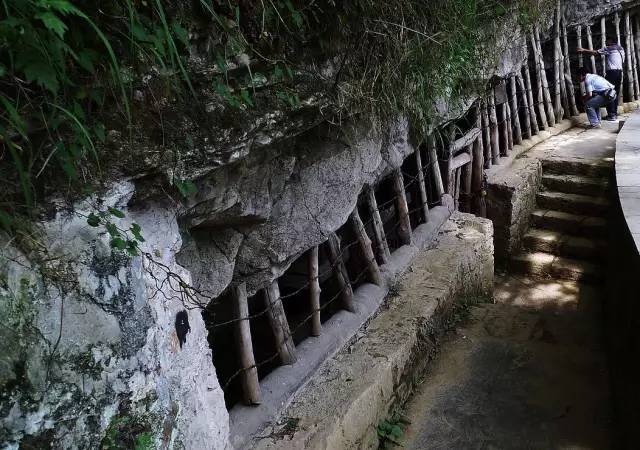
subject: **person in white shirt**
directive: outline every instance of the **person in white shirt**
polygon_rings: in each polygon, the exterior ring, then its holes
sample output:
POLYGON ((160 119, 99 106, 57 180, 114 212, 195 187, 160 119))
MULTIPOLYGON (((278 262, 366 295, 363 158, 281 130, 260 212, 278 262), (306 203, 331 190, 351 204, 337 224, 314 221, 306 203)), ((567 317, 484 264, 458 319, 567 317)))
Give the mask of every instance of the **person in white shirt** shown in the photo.
POLYGON ((587 94, 585 100, 585 104, 586 112, 592 128, 599 128, 601 120, 600 115, 600 108, 608 105, 612 103, 617 103, 617 94, 614 85, 601 76, 590 73, 585 67, 579 69, 580 80, 585 83, 587 94))
MULTIPOLYGON (((615 39, 607 38, 606 47, 597 50, 593 50, 582 48, 577 49, 578 52, 596 56, 605 54, 607 62, 606 74, 605 78, 614 86, 618 95, 621 91, 622 80, 625 57, 625 51, 623 47, 619 45, 615 39)), ((617 121, 618 100, 611 102, 607 107, 608 116, 604 120, 617 121)))

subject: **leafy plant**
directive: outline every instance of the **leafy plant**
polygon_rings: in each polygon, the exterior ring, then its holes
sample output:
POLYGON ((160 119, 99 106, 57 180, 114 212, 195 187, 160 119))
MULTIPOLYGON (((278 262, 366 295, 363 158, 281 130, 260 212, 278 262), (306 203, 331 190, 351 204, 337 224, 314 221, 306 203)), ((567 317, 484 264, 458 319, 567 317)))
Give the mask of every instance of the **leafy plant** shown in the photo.
POLYGON ((401 440, 404 434, 404 428, 409 422, 400 415, 395 415, 389 420, 381 420, 378 425, 377 429, 377 433, 381 446, 385 448, 390 445, 396 445, 401 446, 401 440))
POLYGON ((125 251, 131 256, 138 256, 140 252, 138 245, 146 240, 141 234, 142 230, 138 223, 132 223, 128 230, 124 230, 120 228, 113 222, 113 218, 123 219, 126 215, 120 210, 111 207, 104 211, 99 211, 96 213, 90 213, 87 217, 87 224, 93 227, 103 227, 110 236, 110 244, 113 249, 125 251))

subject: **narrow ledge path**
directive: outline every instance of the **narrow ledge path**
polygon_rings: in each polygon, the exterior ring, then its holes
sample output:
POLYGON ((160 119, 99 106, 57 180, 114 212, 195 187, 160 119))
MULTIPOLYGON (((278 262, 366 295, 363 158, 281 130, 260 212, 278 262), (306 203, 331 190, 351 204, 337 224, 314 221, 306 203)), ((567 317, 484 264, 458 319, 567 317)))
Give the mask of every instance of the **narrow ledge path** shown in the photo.
POLYGON ((449 332, 429 373, 407 405, 404 414, 410 422, 401 443, 406 449, 603 449, 614 448, 611 392, 604 332, 604 308, 606 289, 602 279, 605 271, 607 180, 612 174, 617 124, 607 124, 600 130, 569 130, 539 151, 543 167, 543 185, 538 196, 538 208, 532 215, 532 227, 525 237, 522 252, 513 255, 507 272, 496 274, 494 295, 495 303, 472 306, 466 319, 449 332), (590 220, 602 226, 585 231, 584 223, 590 220), (574 217, 582 218, 577 224, 565 219, 574 217))

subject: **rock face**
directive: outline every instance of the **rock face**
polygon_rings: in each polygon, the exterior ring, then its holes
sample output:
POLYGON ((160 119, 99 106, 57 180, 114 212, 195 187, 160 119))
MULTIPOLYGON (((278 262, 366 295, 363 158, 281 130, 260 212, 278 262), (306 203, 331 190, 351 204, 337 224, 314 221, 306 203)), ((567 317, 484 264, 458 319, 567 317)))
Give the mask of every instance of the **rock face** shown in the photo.
POLYGON ((629 8, 640 4, 637 0, 579 0, 575 1, 563 2, 566 20, 569 25, 587 23, 598 17, 609 14, 617 10, 629 8))
MULTIPOLYGON (((166 275, 140 257, 132 258, 110 249, 104 230, 100 233, 88 225, 85 217, 91 210, 89 201, 45 223, 40 244, 59 259, 45 266, 52 272, 44 278, 16 248, 4 241, 3 248, 12 260, 1 269, 7 275, 0 290, 3 321, 2 336, 8 352, 2 354, 2 442, 9 448, 17 448, 20 441, 35 448, 98 448, 105 434, 131 433, 131 443, 147 434, 161 436, 164 445, 181 445, 185 448, 204 448, 217 441, 215 448, 224 448, 228 425, 221 391, 212 365, 205 327, 199 311, 186 309, 190 326, 185 344, 180 348, 175 331, 176 314, 185 309, 183 302, 167 287, 159 287, 155 279, 166 275)), ((128 211, 118 225, 125 228, 134 221, 142 227, 147 238, 142 250, 155 254, 158 262, 188 281, 189 273, 175 263, 175 254, 182 242, 172 210, 160 205, 150 205, 142 211, 128 211)), ((106 196, 104 206, 124 208, 134 191, 132 183, 117 183, 106 196)))

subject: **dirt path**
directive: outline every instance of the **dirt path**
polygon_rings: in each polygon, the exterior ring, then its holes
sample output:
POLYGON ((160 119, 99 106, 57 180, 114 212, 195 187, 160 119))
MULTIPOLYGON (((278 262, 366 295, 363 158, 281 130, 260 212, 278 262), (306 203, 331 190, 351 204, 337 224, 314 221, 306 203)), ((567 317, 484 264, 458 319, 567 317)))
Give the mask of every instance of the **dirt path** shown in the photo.
POLYGON ((403 447, 412 449, 611 449, 609 387, 602 331, 602 306, 599 288, 570 281, 534 281, 521 276, 502 276, 496 280, 496 303, 471 307, 469 318, 450 334, 424 383, 409 404, 406 413, 412 423, 405 431, 403 447))

